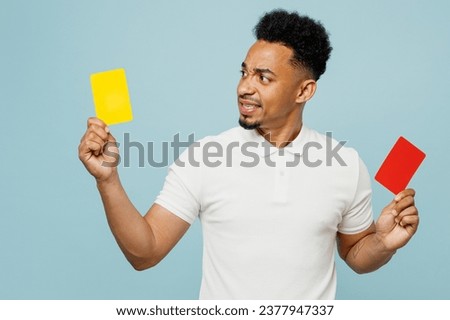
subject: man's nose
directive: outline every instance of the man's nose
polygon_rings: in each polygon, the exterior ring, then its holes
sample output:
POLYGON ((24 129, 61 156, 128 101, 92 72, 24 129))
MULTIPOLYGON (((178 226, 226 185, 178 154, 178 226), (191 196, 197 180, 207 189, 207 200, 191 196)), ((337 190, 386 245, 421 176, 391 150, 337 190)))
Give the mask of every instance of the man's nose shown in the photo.
POLYGON ((237 89, 237 92, 238 96, 250 95, 250 96, 254 94, 255 93, 255 89, 253 85, 252 84, 251 77, 249 76, 247 76, 240 79, 237 89))

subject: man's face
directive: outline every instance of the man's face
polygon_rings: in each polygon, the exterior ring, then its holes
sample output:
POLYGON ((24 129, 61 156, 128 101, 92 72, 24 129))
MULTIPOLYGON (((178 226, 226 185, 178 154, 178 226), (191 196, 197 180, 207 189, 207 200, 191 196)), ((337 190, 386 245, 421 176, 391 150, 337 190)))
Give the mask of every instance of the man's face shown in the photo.
POLYGON ((293 55, 293 50, 277 43, 271 43, 259 40, 250 48, 241 69, 242 76, 237 89, 239 110, 240 114, 239 123, 245 128, 249 129, 260 128, 264 131, 269 131, 278 129, 290 124, 295 124, 301 121, 301 107, 296 97, 301 93, 301 84, 307 75, 298 68, 294 67, 290 61, 293 55))

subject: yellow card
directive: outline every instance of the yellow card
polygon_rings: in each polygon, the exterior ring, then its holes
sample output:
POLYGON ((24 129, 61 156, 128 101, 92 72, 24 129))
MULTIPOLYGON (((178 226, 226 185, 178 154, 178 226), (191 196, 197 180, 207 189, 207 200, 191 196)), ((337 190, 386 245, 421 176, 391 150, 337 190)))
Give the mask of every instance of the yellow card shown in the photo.
POLYGON ((125 70, 123 69, 117 69, 108 71, 91 74, 90 78, 95 108, 96 116, 108 125, 131 121, 133 118, 131 106, 126 79, 125 70))

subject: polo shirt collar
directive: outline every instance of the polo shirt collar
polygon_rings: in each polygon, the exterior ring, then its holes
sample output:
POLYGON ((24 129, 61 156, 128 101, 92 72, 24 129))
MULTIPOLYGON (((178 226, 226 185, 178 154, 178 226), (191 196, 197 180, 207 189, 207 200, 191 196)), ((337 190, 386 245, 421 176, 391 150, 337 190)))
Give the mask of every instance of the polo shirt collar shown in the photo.
MULTIPOLYGON (((255 142, 257 147, 250 149, 258 154, 262 157, 266 157, 278 151, 279 149, 272 145, 261 135, 260 135, 256 129, 252 130, 248 130, 241 128, 242 132, 245 142, 255 142)), ((303 124, 300 132, 296 138, 293 141, 283 148, 285 151, 295 155, 302 155, 305 145, 309 140, 310 133, 310 129, 303 124)))

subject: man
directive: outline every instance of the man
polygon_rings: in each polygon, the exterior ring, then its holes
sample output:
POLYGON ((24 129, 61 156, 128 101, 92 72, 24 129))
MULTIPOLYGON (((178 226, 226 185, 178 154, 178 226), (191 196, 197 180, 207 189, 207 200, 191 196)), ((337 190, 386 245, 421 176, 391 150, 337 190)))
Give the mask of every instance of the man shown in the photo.
POLYGON ((174 246, 197 217, 201 219, 204 238, 203 276, 200 294, 201 299, 334 299, 336 289, 334 247, 337 242, 339 255, 358 273, 372 272, 389 261, 397 249, 405 245, 417 230, 419 218, 414 203, 414 191, 409 189, 400 193, 385 207, 375 224, 372 216, 370 179, 366 168, 353 149, 347 148, 303 125, 302 112, 307 101, 313 97, 318 79, 324 71, 331 49, 326 31, 321 24, 307 17, 277 9, 262 17, 255 29, 257 41, 250 48, 241 68, 242 75, 237 89, 240 125, 217 136, 205 138, 189 147, 171 167, 162 191, 143 218, 130 201, 120 182, 116 167, 101 163, 117 160, 107 155, 118 150, 108 147, 109 153, 104 152, 106 143, 115 141, 108 128, 100 119, 88 119, 88 128, 79 146, 79 157, 90 173, 95 177, 110 227, 122 251, 136 270, 144 270, 157 264, 174 246), (212 162, 211 153, 217 157, 212 162))

